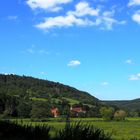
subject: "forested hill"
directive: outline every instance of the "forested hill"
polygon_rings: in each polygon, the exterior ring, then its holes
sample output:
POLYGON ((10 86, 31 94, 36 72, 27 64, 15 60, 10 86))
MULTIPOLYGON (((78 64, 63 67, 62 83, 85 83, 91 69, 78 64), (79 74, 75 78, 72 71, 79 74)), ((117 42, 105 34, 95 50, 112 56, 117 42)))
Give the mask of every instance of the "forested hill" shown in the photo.
POLYGON ((109 105, 114 105, 120 108, 126 109, 129 110, 139 110, 140 108, 140 98, 138 99, 133 100, 129 100, 115 101, 105 101, 103 102, 109 105))
POLYGON ((62 97, 76 100, 83 103, 88 104, 95 105, 99 103, 98 99, 92 96, 88 93, 86 92, 80 91, 72 87, 61 84, 61 83, 44 80, 31 77, 14 75, 11 74, 9 75, 0 74, 0 93, 8 95, 13 96, 21 97, 30 96, 30 98, 55 98, 62 97))

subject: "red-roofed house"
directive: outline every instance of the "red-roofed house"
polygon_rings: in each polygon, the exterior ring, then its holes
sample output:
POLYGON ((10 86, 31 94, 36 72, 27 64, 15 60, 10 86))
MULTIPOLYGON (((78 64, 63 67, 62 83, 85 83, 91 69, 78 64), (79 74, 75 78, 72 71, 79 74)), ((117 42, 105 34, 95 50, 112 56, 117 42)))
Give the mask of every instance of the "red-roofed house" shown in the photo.
POLYGON ((70 111, 76 115, 77 117, 78 115, 78 113, 86 113, 86 111, 81 108, 83 107, 72 107, 71 106, 70 111))
POLYGON ((58 117, 59 116, 59 112, 58 108, 53 108, 52 107, 51 112, 53 116, 54 117, 58 117))

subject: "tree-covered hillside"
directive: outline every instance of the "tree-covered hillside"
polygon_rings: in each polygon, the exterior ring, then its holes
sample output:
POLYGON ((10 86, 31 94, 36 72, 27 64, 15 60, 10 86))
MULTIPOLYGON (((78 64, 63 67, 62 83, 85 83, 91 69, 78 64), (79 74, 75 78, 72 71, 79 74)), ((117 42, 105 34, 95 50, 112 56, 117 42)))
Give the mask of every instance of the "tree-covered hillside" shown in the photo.
POLYGON ((114 101, 103 101, 103 103, 108 104, 110 106, 116 106, 117 107, 128 111, 128 115, 132 116, 137 115, 135 116, 140 116, 140 99, 136 99, 132 100, 124 100, 116 101, 118 100, 114 101))
POLYGON ((43 80, 31 77, 14 75, 4 75, 0 74, 0 92, 8 95, 19 96, 29 96, 33 98, 35 97, 38 98, 47 98, 64 97, 73 99, 77 100, 86 104, 90 104, 95 105, 98 103, 98 99, 92 96, 86 92, 80 91, 72 87, 67 86, 59 83, 57 82, 52 82, 47 80, 43 80))
POLYGON ((140 109, 140 99, 137 99, 133 100, 129 100, 115 101, 106 101, 104 102, 111 105, 115 105, 121 108, 130 109, 128 110, 140 109))
POLYGON ((78 113, 78 118, 79 116, 84 117, 101 117, 100 110, 103 106, 108 106, 107 108, 111 106, 113 107, 115 111, 119 109, 123 109, 128 112, 130 116, 140 116, 140 112, 139 108, 140 104, 140 100, 139 99, 130 101, 101 101, 86 92, 80 91, 72 87, 61 84, 61 83, 44 80, 31 77, 14 75, 11 74, 9 75, 0 74, 0 116, 4 117, 8 117, 39 118, 43 118, 50 117, 52 116, 51 112, 51 108, 58 108, 60 116, 61 115, 70 115, 73 117, 77 116, 77 113, 71 112, 70 113, 70 108, 73 107, 78 107, 82 108, 81 112, 78 113))
MULTIPOLYGON (((60 115, 64 115, 68 114, 71 106, 77 107, 81 107, 82 109, 86 110, 86 114, 85 114, 81 112, 79 115, 84 117, 99 116, 99 110, 102 105, 98 99, 92 96, 88 93, 81 91, 78 90, 72 87, 61 84, 57 82, 53 82, 46 80, 39 79, 31 77, 14 75, 6 75, 0 74, 0 115, 3 117, 22 117, 27 118, 31 117, 36 118, 42 118, 51 117, 52 113, 51 115, 50 109, 56 106, 59 110, 60 115)), ((71 114, 69 115, 73 115, 75 114, 71 114)))

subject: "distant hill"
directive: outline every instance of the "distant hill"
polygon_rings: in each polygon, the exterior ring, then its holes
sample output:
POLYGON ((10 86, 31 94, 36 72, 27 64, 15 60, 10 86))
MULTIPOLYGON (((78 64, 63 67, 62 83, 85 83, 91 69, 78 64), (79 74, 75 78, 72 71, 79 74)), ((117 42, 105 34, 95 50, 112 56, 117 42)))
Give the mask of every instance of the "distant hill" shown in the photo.
POLYGON ((75 88, 65 85, 62 84, 58 82, 54 82, 46 80, 39 79, 27 76, 23 76, 13 75, 12 74, 8 75, 0 74, 0 93, 3 93, 14 96, 22 96, 29 95, 30 97, 31 98, 35 100, 44 100, 48 98, 55 98, 62 97, 76 103, 81 102, 87 104, 95 105, 99 104, 99 100, 91 95, 89 93, 78 90, 75 88))
POLYGON ((126 109, 129 110, 139 110, 140 108, 140 98, 132 100, 126 100, 116 101, 118 100, 114 101, 103 101, 103 103, 105 103, 109 105, 113 105, 114 107, 114 105, 120 108, 126 109))

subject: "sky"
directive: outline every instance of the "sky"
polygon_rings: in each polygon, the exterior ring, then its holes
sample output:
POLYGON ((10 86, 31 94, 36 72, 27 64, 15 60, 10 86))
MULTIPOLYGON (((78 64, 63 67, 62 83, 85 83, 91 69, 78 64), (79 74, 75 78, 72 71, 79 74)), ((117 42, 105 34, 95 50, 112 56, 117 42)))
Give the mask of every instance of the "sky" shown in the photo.
POLYGON ((5 74, 9 74, 26 75, 58 82, 75 87, 80 90, 86 91, 98 98, 102 100, 126 100, 138 98, 140 97, 140 0, 64 0, 1 0, 0 3, 0 73, 5 74))

